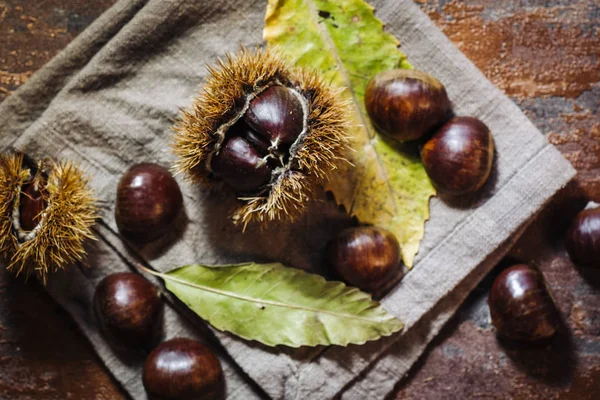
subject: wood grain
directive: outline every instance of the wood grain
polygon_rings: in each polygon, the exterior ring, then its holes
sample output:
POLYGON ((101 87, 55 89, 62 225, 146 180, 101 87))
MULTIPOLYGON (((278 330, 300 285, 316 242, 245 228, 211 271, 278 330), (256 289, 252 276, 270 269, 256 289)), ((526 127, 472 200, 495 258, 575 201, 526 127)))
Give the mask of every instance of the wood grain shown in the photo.
MULTIPOLYGON (((482 282, 392 396, 398 399, 453 399, 472 398, 495 399, 592 399, 600 390, 600 271, 574 267, 565 253, 562 238, 570 218, 590 199, 600 202, 600 55, 600 6, 596 0, 506 0, 501 2, 492 0, 415 0, 446 34, 484 73, 487 77, 510 96, 573 164, 579 170, 576 180, 563 190, 541 214, 511 252, 510 256, 482 282), (545 347, 523 348, 499 341, 489 323, 487 293, 494 276, 514 259, 538 266, 545 275, 565 322, 557 339, 545 347)), ((0 271, 0 399, 118 399, 125 398, 67 314, 55 305, 39 284, 15 279, 0 271)), ((6 97, 67 44, 115 0, 50 0, 0 0, 0 100, 6 97)))

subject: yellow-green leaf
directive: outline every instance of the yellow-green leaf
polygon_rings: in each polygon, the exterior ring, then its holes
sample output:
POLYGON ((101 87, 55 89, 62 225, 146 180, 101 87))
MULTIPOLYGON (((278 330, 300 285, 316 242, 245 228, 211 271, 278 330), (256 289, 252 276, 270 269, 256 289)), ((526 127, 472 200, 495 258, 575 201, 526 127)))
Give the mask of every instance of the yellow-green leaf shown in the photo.
POLYGON ((266 14, 264 36, 268 44, 296 64, 318 70, 328 82, 344 89, 343 93, 353 104, 352 152, 347 155, 352 164, 342 168, 332 175, 327 187, 334 195, 337 201, 362 222, 387 228, 397 236, 400 244, 404 263, 411 268, 424 232, 424 223, 429 217, 429 198, 436 193, 421 163, 415 145, 401 145, 390 143, 377 135, 369 120, 364 107, 364 92, 370 78, 379 72, 394 68, 411 68, 404 54, 398 50, 398 41, 383 30, 383 23, 374 16, 373 8, 362 0, 269 0, 266 14))
POLYGON ((399 331, 402 327, 402 322, 389 314, 367 294, 338 282, 327 281, 321 276, 307 273, 298 269, 286 267, 278 263, 266 264, 247 263, 235 265, 214 266, 190 265, 173 270, 165 274, 150 272, 165 279, 165 287, 197 314, 217 329, 230 332, 246 339, 254 340, 270 346, 283 345, 294 347, 304 346, 361 344, 399 331))

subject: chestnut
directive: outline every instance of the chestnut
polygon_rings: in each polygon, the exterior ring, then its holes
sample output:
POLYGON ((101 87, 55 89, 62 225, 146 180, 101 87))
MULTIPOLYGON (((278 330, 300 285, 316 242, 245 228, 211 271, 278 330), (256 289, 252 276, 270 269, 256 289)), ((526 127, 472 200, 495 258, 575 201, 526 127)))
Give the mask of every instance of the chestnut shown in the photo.
POLYGON ((494 153, 494 142, 489 128, 479 119, 471 117, 453 117, 438 130, 424 145, 421 151, 422 162, 431 181, 438 190, 451 195, 458 195, 476 191, 485 183, 491 173, 494 153))
POLYGON ((23 231, 32 231, 40 222, 42 213, 48 205, 47 196, 46 181, 43 177, 39 176, 35 179, 23 184, 19 200, 19 222, 20 226, 23 231))
POLYGON ((121 234, 134 243, 143 244, 159 239, 171 230, 176 219, 182 210, 183 198, 179 186, 169 171, 164 167, 150 163, 140 163, 129 168, 122 177, 118 185, 115 209, 115 217, 118 228, 121 234))
POLYGON ((600 207, 584 209, 574 218, 567 232, 565 244, 569 256, 574 263, 584 266, 591 266, 600 268, 600 207))
POLYGON ((510 267, 503 271, 494 281, 489 294, 488 302, 492 322, 499 334, 513 340, 524 341, 533 341, 552 337, 557 331, 559 324, 559 317, 553 300, 544 280, 543 275, 536 269, 524 264, 519 264, 510 267))
POLYGON ((222 395, 223 387, 223 374, 220 361, 210 349, 197 341, 185 338, 175 338, 161 344, 154 349, 147 358, 144 366, 142 379, 144 387, 150 399, 155 400, 187 400, 216 399, 222 395))
POLYGON ((259 93, 256 98, 250 101, 248 109, 244 115, 244 119, 252 129, 269 141, 276 148, 281 144, 287 146, 291 145, 297 138, 303 130, 304 114, 301 103, 296 93, 284 86, 274 85, 259 93))
POLYGON ((335 270, 343 280, 349 284, 371 293, 380 294, 388 290, 401 278, 400 255, 400 247, 398 241, 392 233, 382 228, 369 226, 362 226, 345 229, 327 244, 326 257, 328 265, 335 270))
POLYGON ((395 69, 382 72, 376 75, 369 81, 365 94, 365 103, 366 109, 372 123, 379 132, 400 142, 416 140, 422 137, 435 127, 441 125, 451 112, 451 104, 443 84, 432 76, 422 71, 403 69, 395 69))
POLYGON ((271 143, 244 123, 240 123, 240 134, 257 152, 263 157, 269 154, 269 150, 271 143))
POLYGON ((256 190, 263 185, 269 182, 271 173, 267 163, 260 155, 258 151, 244 138, 237 136, 228 139, 223 146, 218 154, 213 155, 211 162, 211 168, 214 174, 219 176, 233 188, 241 192, 251 192, 256 190))
POLYGON ((94 311, 100 330, 109 341, 121 348, 141 348, 147 350, 151 349, 159 340, 161 335, 162 313, 163 308, 158 289, 146 279, 134 273, 117 273, 106 276, 96 288, 93 300, 94 311))

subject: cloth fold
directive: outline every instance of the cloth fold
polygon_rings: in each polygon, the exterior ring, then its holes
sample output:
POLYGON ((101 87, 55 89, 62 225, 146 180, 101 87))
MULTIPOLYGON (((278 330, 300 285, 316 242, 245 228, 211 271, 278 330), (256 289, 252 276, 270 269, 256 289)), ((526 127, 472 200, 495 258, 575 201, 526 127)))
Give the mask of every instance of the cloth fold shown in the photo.
MULTIPOLYGON (((280 225, 241 233, 227 219, 235 200, 218 191, 209 192, 181 182, 186 213, 177 233, 155 247, 143 249, 135 256, 117 239, 113 213, 117 183, 123 171, 133 163, 149 161, 168 165, 173 161, 169 148, 172 124, 180 108, 186 107, 206 74, 205 65, 243 45, 249 48, 260 45, 266 2, 222 0, 204 1, 120 0, 27 83, 0 105, 0 150, 15 146, 31 154, 76 160, 92 177, 93 190, 102 201, 99 241, 90 245, 89 269, 75 269, 52 277, 47 288, 54 298, 70 312, 116 379, 133 398, 145 399, 141 382, 141 360, 125 360, 104 343, 88 310, 96 282, 108 273, 130 269, 136 257, 144 257, 155 269, 163 271, 191 263, 217 264, 257 260, 277 260, 291 266, 312 270, 318 269, 325 242, 350 220, 331 203, 317 200, 295 226, 280 225)), ((448 204, 435 197, 431 202, 431 216, 415 267, 383 301, 384 306, 407 324, 401 333, 361 346, 302 349, 270 348, 215 330, 167 305, 166 338, 181 335, 218 341, 227 381, 227 398, 249 398, 268 396, 275 398, 381 398, 389 393, 480 279, 503 256, 520 231, 551 196, 575 174, 572 167, 504 94, 494 87, 410 0, 371 0, 389 32, 398 38, 413 65, 438 77, 444 83, 458 115, 476 115, 493 130, 497 153, 492 177, 480 194, 461 204, 448 204)))

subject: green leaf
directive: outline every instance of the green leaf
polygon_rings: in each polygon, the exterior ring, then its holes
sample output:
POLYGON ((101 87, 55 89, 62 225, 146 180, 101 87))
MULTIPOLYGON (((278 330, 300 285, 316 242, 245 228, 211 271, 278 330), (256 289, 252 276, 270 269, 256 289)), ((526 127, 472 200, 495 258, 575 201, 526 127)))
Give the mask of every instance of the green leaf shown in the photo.
POLYGON ((338 282, 329 282, 322 277, 276 263, 268 264, 248 263, 244 264, 209 267, 200 265, 185 266, 163 274, 152 272, 164 279, 167 288, 198 315, 219 330, 227 331, 246 339, 255 340, 269 346, 282 345, 293 347, 305 346, 362 344, 399 331, 402 327, 402 322, 389 314, 367 294, 338 282))
POLYGON ((436 193, 418 157, 418 151, 414 145, 399 145, 389 143, 377 135, 369 120, 364 107, 364 93, 368 82, 376 73, 393 68, 411 68, 404 54, 398 50, 398 41, 383 30, 383 23, 374 16, 373 8, 362 0, 269 0, 265 22, 264 37, 269 45, 298 65, 319 70, 327 82, 344 89, 343 93, 353 104, 353 151, 347 155, 353 166, 347 166, 332 175, 326 189, 333 193, 337 201, 362 222, 387 228, 397 236, 400 244, 404 263, 411 268, 421 240, 424 234, 424 223, 429 217, 429 198, 436 193))

